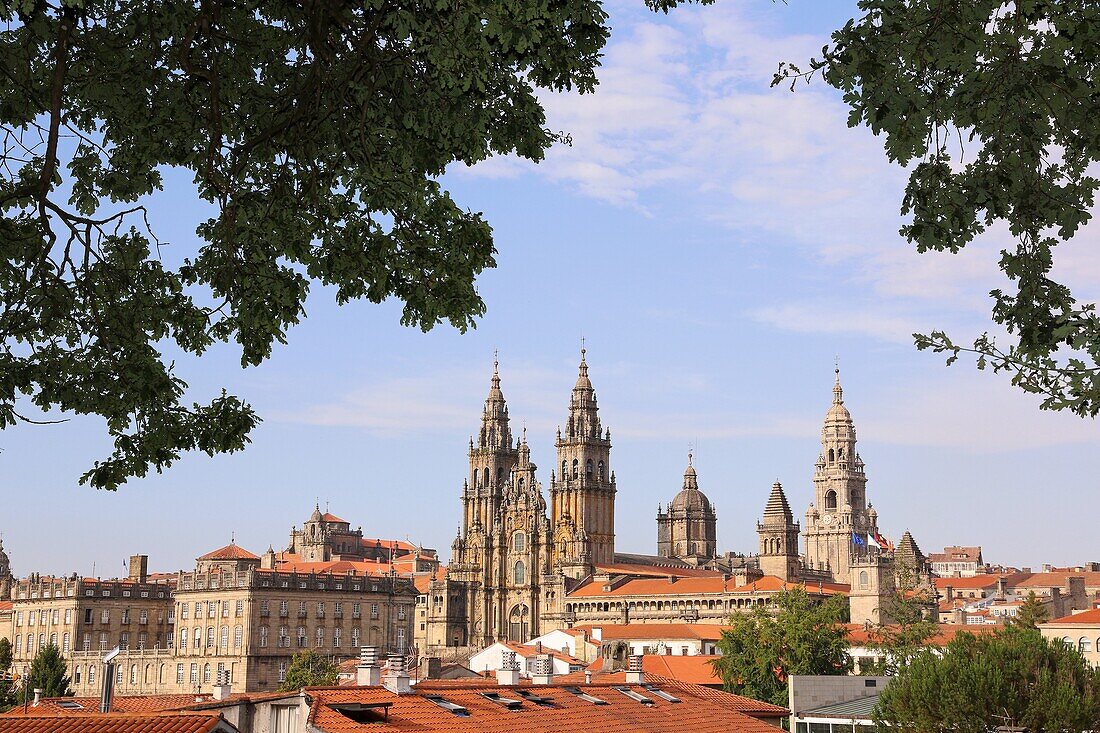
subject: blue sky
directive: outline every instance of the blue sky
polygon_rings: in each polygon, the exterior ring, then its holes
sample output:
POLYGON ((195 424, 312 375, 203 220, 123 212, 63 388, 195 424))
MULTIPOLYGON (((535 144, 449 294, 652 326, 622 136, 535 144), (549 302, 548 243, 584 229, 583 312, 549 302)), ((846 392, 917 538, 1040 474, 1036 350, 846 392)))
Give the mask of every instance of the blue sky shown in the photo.
MULTIPOLYGON (((187 568, 196 556, 235 538, 253 552, 280 545, 318 500, 372 536, 407 538, 439 549, 445 561, 458 524, 468 436, 477 429, 495 349, 499 349, 503 387, 517 434, 524 422, 545 489, 554 460, 553 429, 564 420, 583 334, 605 424, 613 431, 612 465, 618 476, 617 537, 622 551, 653 552, 656 507, 676 494, 692 443, 701 487, 717 505, 720 549, 755 552, 755 527, 773 481, 781 480, 797 515, 812 501, 811 477, 837 356, 882 530, 895 540, 908 528, 926 553, 950 544, 982 544, 989 561, 1035 566, 1097 560, 1088 520, 1100 511, 1100 446, 1094 422, 1036 410, 1038 401, 1009 387, 1006 380, 914 350, 909 333, 943 328, 962 340, 987 328, 989 290, 1001 283, 995 263, 1004 232, 995 230, 960 255, 917 255, 896 235, 904 172, 891 169, 872 135, 845 126, 846 110, 820 83, 791 92, 767 87, 778 61, 806 59, 855 11, 849 2, 742 0, 655 16, 638 0, 609 2, 613 34, 595 95, 546 95, 550 127, 572 133, 574 146, 557 148, 538 166, 506 158, 448 172, 445 183, 463 205, 484 213, 495 229, 499 266, 478 281, 489 310, 475 331, 463 335, 444 325, 427 334, 400 327, 398 304, 334 306, 332 292, 313 291, 306 320, 264 366, 243 371, 231 346, 179 365, 196 399, 207 399, 223 386, 249 399, 264 418, 248 451, 228 457, 188 456, 163 475, 132 482, 113 495, 77 486, 77 477, 110 447, 98 420, 80 419, 54 427, 20 427, 0 434, 0 470, 7 500, 0 530, 16 571, 120 573, 124 556, 144 551, 157 571, 187 568)), ((203 214, 180 184, 154 205, 154 225, 180 256, 194 246, 192 230, 203 214)), ((1059 271, 1083 297, 1095 298, 1100 272, 1095 225, 1060 253, 1059 271)))

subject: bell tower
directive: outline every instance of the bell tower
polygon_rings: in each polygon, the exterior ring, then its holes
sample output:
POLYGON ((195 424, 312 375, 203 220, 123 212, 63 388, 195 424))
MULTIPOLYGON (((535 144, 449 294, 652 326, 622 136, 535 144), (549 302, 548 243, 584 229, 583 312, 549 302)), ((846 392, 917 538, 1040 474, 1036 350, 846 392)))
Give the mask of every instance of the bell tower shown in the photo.
POLYGON ((610 431, 601 429, 596 395, 589 377, 585 351, 582 347, 578 378, 572 391, 568 416, 564 432, 559 428, 556 443, 559 474, 551 476, 551 521, 554 533, 553 564, 554 568, 571 567, 570 575, 581 573, 583 567, 614 561, 614 512, 616 485, 609 458, 611 446, 610 431))
POLYGON ((464 485, 463 496, 464 517, 463 534, 468 536, 471 531, 487 532, 491 530, 504 493, 511 480, 510 473, 518 460, 518 449, 514 446, 510 430, 508 408, 501 389, 498 363, 495 359, 490 388, 483 411, 481 426, 476 441, 471 437, 469 449, 469 473, 464 485))
POLYGON ((800 527, 793 519, 793 515, 781 484, 777 480, 773 486, 763 514, 763 521, 756 523, 760 542, 759 557, 759 567, 764 574, 776 576, 786 581, 797 580, 800 575, 799 539, 800 527))
POLYGON ((876 515, 868 510, 866 499, 866 478, 863 462, 856 449, 856 433, 853 420, 844 402, 839 372, 837 368, 831 405, 826 415, 821 436, 822 450, 816 463, 813 481, 815 486, 815 503, 810 506, 806 515, 806 556, 809 570, 829 571, 836 582, 849 583, 853 556, 866 554, 868 536, 877 532, 876 515))

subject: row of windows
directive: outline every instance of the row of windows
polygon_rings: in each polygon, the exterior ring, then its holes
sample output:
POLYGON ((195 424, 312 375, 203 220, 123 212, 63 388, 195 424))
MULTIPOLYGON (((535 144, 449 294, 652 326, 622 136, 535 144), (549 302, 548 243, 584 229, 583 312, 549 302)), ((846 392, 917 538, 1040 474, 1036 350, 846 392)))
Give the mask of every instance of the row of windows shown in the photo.
POLYGON ((566 611, 574 613, 619 612, 626 608, 632 611, 687 611, 691 610, 728 611, 734 609, 768 605, 769 600, 761 597, 755 598, 750 597, 726 600, 716 599, 695 600, 620 602, 566 603, 566 611))
MULTIPOLYGON (((15 615, 15 626, 57 625, 62 621, 61 609, 43 610, 18 611, 15 615)), ((147 624, 150 618, 149 609, 139 609, 136 619, 139 624, 147 624)), ((121 609, 121 624, 130 624, 134 618, 129 608, 121 609)), ((93 623, 95 616, 94 608, 85 608, 83 619, 86 624, 93 623)), ((100 609, 99 619, 102 624, 110 623, 111 609, 100 609)), ((73 609, 64 609, 63 622, 66 626, 73 622, 73 609)), ((158 616, 158 622, 163 622, 163 616, 158 616)))
MULTIPOLYGON (((1084 653, 1091 652, 1093 649, 1093 643, 1091 639, 1087 637, 1080 637, 1076 643, 1069 637, 1065 637, 1061 640, 1071 648, 1076 647, 1078 651, 1084 653)), ((1097 638, 1095 648, 1100 652, 1100 638, 1097 638)))
POLYGON ((205 602, 197 601, 192 604, 185 602, 180 603, 180 618, 185 619, 189 617, 189 609, 193 607, 193 617, 197 619, 203 618, 203 612, 205 607, 207 617, 214 618, 218 616, 218 607, 220 603, 222 617, 229 617, 232 609, 234 615, 239 617, 244 615, 244 599, 239 599, 232 601, 227 599, 222 601, 211 601, 205 602))
MULTIPOLYGON (((40 633, 37 637, 37 649, 41 649, 48 643, 57 646, 60 640, 60 649, 63 654, 68 654, 71 650, 71 632, 64 632, 59 638, 58 633, 54 632, 48 635, 40 633)), ((17 655, 32 656, 35 652, 35 644, 36 638, 34 634, 25 635, 16 634, 13 640, 13 653, 17 655)), ((159 636, 140 631, 135 637, 137 650, 149 648, 151 640, 154 646, 159 646, 159 636)), ((112 648, 110 635, 106 632, 99 632, 98 637, 98 650, 106 650, 112 648)), ((131 632, 121 632, 118 636, 118 646, 123 649, 130 649, 132 637, 131 632)), ((93 634, 85 633, 80 638, 82 651, 91 651, 93 643, 93 634)), ((164 635, 165 647, 172 648, 173 636, 170 632, 164 635)))

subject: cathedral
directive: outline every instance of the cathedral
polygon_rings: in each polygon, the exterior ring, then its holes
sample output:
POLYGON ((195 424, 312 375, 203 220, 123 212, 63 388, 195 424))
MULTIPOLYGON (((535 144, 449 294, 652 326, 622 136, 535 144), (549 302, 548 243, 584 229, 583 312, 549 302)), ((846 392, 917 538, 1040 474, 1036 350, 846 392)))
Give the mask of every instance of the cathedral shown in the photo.
MULTIPOLYGON (((577 619, 571 595, 599 580, 605 593, 629 577, 673 577, 691 573, 714 576, 730 594, 771 577, 768 586, 782 589, 794 584, 858 596, 858 618, 875 616, 882 595, 893 591, 893 552, 873 549, 886 543, 877 528, 877 511, 867 502, 864 464, 857 451, 855 425, 843 399, 838 369, 831 404, 826 414, 813 476, 814 498, 805 515, 805 528, 796 522, 782 485, 774 483, 758 525, 759 553, 751 558, 717 552, 715 507, 701 489, 690 453, 681 491, 657 512, 657 555, 615 553, 616 476, 610 465, 611 432, 601 424, 596 395, 582 348, 577 380, 571 392, 566 419, 556 438, 556 460, 549 476, 548 506, 524 432, 515 440, 496 362, 477 434, 469 443, 469 469, 462 487, 462 522, 452 546, 452 559, 443 577, 433 577, 425 591, 420 638, 421 649, 480 648, 499 640, 522 642, 553 629, 567 627, 577 619), (805 535, 805 553, 799 551, 801 533, 805 535)), ((624 604, 585 603, 582 608, 610 610, 624 604)), ((620 621, 629 622, 629 608, 623 608, 620 621)), ((630 607, 649 608, 649 602, 641 601, 630 607)), ((718 606, 742 608, 741 601, 718 606)))

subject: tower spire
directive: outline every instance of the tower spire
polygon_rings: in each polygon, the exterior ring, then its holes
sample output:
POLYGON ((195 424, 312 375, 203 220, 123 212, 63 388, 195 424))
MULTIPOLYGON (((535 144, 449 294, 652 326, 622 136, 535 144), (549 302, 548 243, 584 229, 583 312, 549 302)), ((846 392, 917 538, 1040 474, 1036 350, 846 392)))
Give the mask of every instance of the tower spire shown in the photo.
POLYGON ((835 380, 833 388, 833 404, 843 404, 843 392, 840 380, 840 373, 838 361, 835 367, 835 380))

